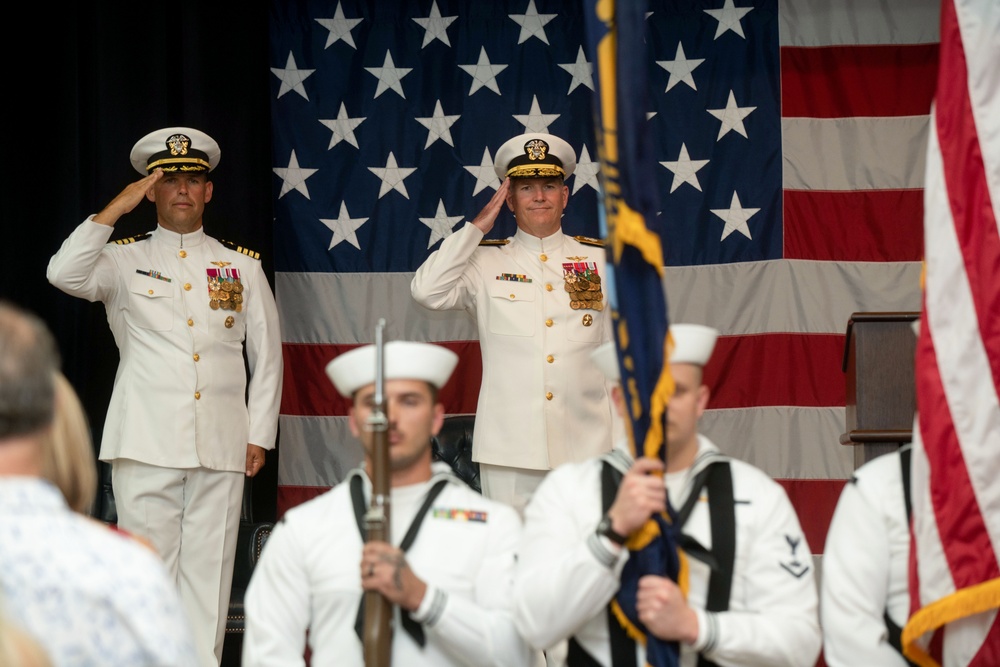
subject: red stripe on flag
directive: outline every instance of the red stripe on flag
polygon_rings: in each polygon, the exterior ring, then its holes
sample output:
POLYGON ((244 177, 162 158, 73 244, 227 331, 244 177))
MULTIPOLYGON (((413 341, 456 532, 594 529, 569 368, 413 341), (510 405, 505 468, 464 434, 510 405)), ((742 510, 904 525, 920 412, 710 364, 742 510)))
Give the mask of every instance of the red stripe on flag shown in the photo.
POLYGON ((330 487, 291 485, 278 485, 277 490, 277 511, 276 516, 279 521, 286 511, 296 506, 319 496, 328 491, 330 487))
MULTIPOLYGON (((785 490, 796 512, 812 554, 822 554, 825 547, 826 534, 835 508, 847 480, 798 479, 775 479, 785 490)), ((809 554, 802 553, 803 558, 809 554)))
MULTIPOLYGON (((305 344, 283 343, 284 373, 281 414, 297 416, 344 416, 348 415, 349 401, 340 396, 326 375, 325 367, 335 357, 359 346, 355 344, 305 344)), ((439 394, 448 414, 462 414, 475 413, 477 404, 482 372, 481 354, 478 341, 454 341, 438 343, 459 355, 459 363, 452 377, 439 394)))
POLYGON ((783 207, 784 253, 785 258, 827 261, 861 261, 882 262, 920 261, 923 257, 923 190, 818 191, 785 190, 783 207))
POLYGON ((842 368, 846 335, 832 334, 788 334, 720 336, 705 371, 705 382, 712 391, 710 408, 749 408, 765 406, 792 406, 815 407, 844 406, 846 401, 846 380, 842 368), (774 381, 777 377, 788 381, 774 381))
POLYGON ((836 46, 816 48, 784 47, 780 50, 781 66, 782 117, 832 118, 866 116, 881 117, 927 115, 935 89, 938 54, 938 44, 914 45, 836 46))
MULTIPOLYGON (((711 407, 715 409, 772 406, 824 407, 845 405, 846 387, 842 366, 845 337, 839 334, 763 334, 759 335, 720 337, 705 372, 705 381, 712 390, 711 407), (760 378, 786 377, 790 382, 765 382, 760 378)), ((298 416, 346 416, 349 403, 337 393, 324 372, 326 364, 336 356, 356 347, 351 345, 283 343, 285 383, 280 414, 298 416)), ((481 357, 478 341, 455 341, 440 343, 457 353, 460 359, 454 375, 440 394, 448 414, 472 414, 476 412, 482 372, 481 357)))

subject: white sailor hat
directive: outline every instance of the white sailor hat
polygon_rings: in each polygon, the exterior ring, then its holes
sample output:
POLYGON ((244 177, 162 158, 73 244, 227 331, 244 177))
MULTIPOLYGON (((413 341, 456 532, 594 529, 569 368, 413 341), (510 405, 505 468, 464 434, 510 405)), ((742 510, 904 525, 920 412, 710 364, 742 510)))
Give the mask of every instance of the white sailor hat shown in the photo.
POLYGON ((614 341, 610 341, 601 345, 592 352, 590 356, 595 364, 609 380, 616 382, 620 382, 620 371, 617 358, 616 345, 614 341))
POLYGON ((719 333, 716 329, 702 325, 692 324, 674 324, 669 327, 674 344, 674 349, 669 363, 687 363, 702 366, 706 365, 714 349, 719 333))
MULTIPOLYGON (((458 362, 458 356, 449 349, 433 344, 408 341, 391 341, 384 344, 384 376, 386 380, 404 379, 425 381, 440 390, 447 382, 458 362)), ((340 394, 349 399, 359 389, 375 382, 376 345, 365 345, 338 356, 327 364, 326 373, 340 394)))
POLYGON ((557 177, 567 178, 574 172, 576 165, 576 156, 572 147, 564 140, 551 134, 534 132, 519 135, 508 140, 497 151, 494 164, 495 173, 502 180, 506 178, 557 177))
POLYGON ((159 167, 165 172, 181 172, 188 173, 211 172, 217 165, 221 155, 221 151, 216 141, 202 131, 186 127, 168 127, 147 134, 134 145, 130 154, 130 160, 134 168, 144 176, 159 167))

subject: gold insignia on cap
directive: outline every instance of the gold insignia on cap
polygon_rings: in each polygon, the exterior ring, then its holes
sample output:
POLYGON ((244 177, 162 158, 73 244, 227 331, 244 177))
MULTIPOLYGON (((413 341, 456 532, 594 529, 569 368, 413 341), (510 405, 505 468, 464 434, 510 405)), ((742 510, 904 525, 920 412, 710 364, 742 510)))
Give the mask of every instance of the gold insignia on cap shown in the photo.
POLYGON ((524 147, 525 153, 530 160, 544 160, 548 152, 549 148, 548 144, 543 140, 536 138, 527 142, 524 147))
POLYGON ((190 144, 190 138, 183 134, 175 134, 166 139, 166 145, 172 155, 177 156, 187 155, 190 144))

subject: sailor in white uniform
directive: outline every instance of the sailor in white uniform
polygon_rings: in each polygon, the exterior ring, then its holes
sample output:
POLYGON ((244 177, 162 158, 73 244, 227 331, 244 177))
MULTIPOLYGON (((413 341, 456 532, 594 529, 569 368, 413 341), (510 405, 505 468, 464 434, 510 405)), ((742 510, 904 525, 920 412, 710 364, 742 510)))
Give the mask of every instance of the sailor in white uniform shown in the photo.
POLYGON ((365 591, 379 591, 393 606, 396 617, 391 642, 392 662, 409 667, 465 665, 522 667, 529 663, 529 647, 517 632, 510 611, 515 546, 521 531, 520 517, 511 507, 485 498, 454 476, 446 463, 432 463, 431 438, 442 427, 444 411, 436 395, 456 366, 457 355, 438 345, 401 341, 385 343, 385 393, 390 463, 390 541, 365 541, 363 513, 371 505, 373 433, 368 421, 374 407, 375 347, 365 345, 333 359, 326 369, 341 395, 351 400, 350 429, 365 445, 366 463, 329 491, 288 511, 268 539, 247 590, 243 667, 303 666, 307 645, 314 665, 364 666, 360 606, 365 591))

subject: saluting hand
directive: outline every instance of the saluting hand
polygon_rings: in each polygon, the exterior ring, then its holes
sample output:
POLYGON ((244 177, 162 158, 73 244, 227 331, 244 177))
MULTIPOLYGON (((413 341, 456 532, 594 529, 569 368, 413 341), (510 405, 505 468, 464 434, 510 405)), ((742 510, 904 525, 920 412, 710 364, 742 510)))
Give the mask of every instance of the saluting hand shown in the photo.
POLYGON ((377 591, 392 603, 409 611, 414 611, 419 608, 427 589, 426 583, 417 577, 408 564, 401 550, 383 541, 371 541, 364 545, 361 562, 361 584, 364 591, 377 591))
POLYGON ((510 178, 505 178, 504 182, 487 204, 471 223, 486 235, 491 230, 497 218, 506 199, 510 186, 510 178))
POLYGON ((107 206, 94 216, 93 220, 98 223, 109 226, 113 226, 121 216, 131 211, 139 204, 156 181, 163 177, 163 171, 157 168, 154 172, 143 178, 130 184, 110 202, 107 206))

